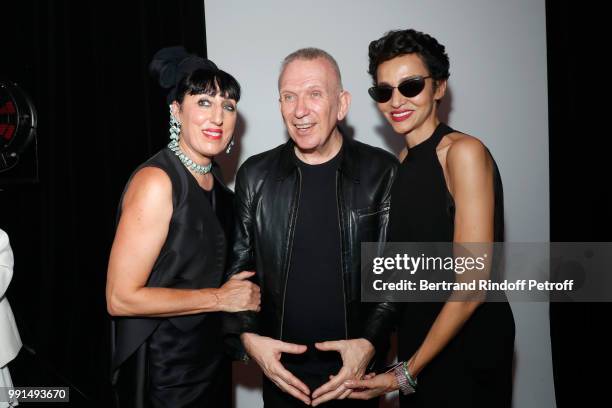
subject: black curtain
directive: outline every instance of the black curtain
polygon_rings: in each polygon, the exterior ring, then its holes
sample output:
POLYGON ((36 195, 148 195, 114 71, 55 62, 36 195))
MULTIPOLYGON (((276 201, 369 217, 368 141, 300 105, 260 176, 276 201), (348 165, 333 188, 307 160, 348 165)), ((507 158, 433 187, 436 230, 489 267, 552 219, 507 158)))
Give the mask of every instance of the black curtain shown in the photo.
POLYGON ((7 293, 26 347, 10 366, 15 384, 21 386, 46 385, 71 386, 71 406, 111 406, 108 399, 109 373, 109 335, 104 293, 107 262, 113 236, 118 199, 131 172, 144 160, 166 144, 168 113, 163 94, 148 73, 148 64, 156 50, 164 46, 182 44, 190 51, 206 55, 203 0, 75 1, 38 1, 20 0, 3 3, 1 7, 3 40, 0 62, 0 78, 15 81, 30 94, 39 113, 38 140, 39 182, 4 187, 0 194, 0 225, 9 235, 15 256, 14 278, 7 293))
MULTIPOLYGON (((610 138, 606 119, 609 115, 608 90, 609 64, 604 61, 609 55, 607 21, 602 21, 607 16, 599 2, 589 1, 577 3, 566 0, 548 0, 546 4, 548 63, 551 241, 562 242, 612 242, 612 195, 610 189, 610 152, 606 142, 610 138)), ((608 385, 612 337, 608 328, 612 309, 609 303, 550 303, 551 340, 557 408, 609 405, 608 385)))

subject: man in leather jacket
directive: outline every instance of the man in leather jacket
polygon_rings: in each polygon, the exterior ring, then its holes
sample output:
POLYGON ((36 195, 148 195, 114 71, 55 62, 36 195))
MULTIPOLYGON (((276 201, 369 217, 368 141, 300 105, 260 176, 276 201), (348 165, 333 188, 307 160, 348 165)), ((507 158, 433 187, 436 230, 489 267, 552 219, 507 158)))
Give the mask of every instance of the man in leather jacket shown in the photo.
POLYGON ((343 89, 337 63, 330 55, 320 49, 306 48, 290 54, 283 62, 279 79, 280 109, 291 140, 287 143, 247 159, 238 172, 236 183, 236 226, 229 275, 245 270, 255 270, 262 293, 262 309, 260 313, 248 312, 227 316, 226 329, 235 335, 239 335, 245 350, 259 365, 265 374, 263 396, 266 407, 304 406, 299 400, 308 405, 343 406, 377 406, 378 400, 366 401, 343 400, 352 391, 344 386, 344 381, 362 376, 376 357, 383 357, 391 323, 391 309, 387 304, 360 303, 360 243, 368 241, 384 241, 390 204, 390 191, 397 165, 396 159, 389 153, 343 136, 336 125, 347 115, 351 95, 343 89))

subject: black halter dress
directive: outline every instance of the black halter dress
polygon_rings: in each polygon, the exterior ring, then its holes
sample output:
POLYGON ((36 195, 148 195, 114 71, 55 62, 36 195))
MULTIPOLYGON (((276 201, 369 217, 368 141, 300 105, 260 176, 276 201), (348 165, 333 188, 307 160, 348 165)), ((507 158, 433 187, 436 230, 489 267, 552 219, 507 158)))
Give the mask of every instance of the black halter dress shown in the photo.
MULTIPOLYGON (((449 407, 457 408, 466 407, 510 407, 512 391, 512 372, 514 341, 514 320, 509 304, 503 303, 483 303, 444 349, 419 373, 417 393, 400 398, 401 407, 426 407, 430 408, 449 407)), ((447 187, 436 149, 445 134, 450 134, 454 130, 441 122, 430 138, 409 149, 409 154, 401 164, 393 187, 388 240, 394 242, 453 242, 455 205, 453 198, 447 187)), ((398 343, 398 356, 400 360, 408 360, 421 345, 444 303, 437 302, 397 303, 399 314, 398 343)), ((494 214, 494 238, 496 242, 503 241, 503 196, 501 179, 496 164, 494 170, 495 209, 494 214)))

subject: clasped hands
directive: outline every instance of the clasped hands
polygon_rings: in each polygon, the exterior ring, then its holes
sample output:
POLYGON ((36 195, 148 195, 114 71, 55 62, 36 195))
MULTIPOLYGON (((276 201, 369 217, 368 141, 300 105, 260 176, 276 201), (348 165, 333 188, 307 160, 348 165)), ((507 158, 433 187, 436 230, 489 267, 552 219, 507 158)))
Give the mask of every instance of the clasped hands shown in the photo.
POLYGON ((339 372, 334 376, 330 376, 330 380, 312 392, 305 384, 290 372, 284 368, 280 361, 282 353, 301 354, 307 350, 307 346, 285 342, 252 333, 242 333, 241 339, 247 352, 258 364, 266 376, 283 391, 302 401, 308 405, 316 406, 324 402, 334 399, 345 399, 354 391, 344 383, 353 380, 360 380, 366 371, 367 365, 374 355, 374 346, 367 340, 362 338, 356 339, 320 342, 315 344, 316 349, 323 351, 335 351, 340 353, 343 365, 339 372))

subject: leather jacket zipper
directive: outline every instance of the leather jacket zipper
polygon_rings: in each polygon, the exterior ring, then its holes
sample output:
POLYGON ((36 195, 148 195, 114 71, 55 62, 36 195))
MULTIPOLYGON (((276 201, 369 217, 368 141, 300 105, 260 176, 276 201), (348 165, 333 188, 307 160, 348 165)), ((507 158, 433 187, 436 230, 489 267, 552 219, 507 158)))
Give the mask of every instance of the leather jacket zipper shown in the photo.
POLYGON ((348 321, 347 306, 345 281, 344 266, 344 258, 343 247, 344 233, 342 225, 343 214, 342 209, 343 200, 342 199, 342 195, 341 184, 338 183, 338 179, 341 177, 341 173, 338 169, 336 172, 336 183, 337 205, 337 210, 339 227, 340 235, 340 270, 343 292, 344 320, 345 335, 345 339, 348 339, 348 321))
POLYGON ((293 212, 291 217, 289 229, 290 229, 288 248, 287 263, 285 267, 283 296, 282 297, 282 306, 280 326, 280 334, 279 339, 283 341, 284 317, 285 307, 286 291, 289 271, 291 268, 291 263, 293 242, 295 230, 301 195, 301 185, 302 177, 300 168, 297 165, 298 178, 296 194, 294 198, 293 212))

